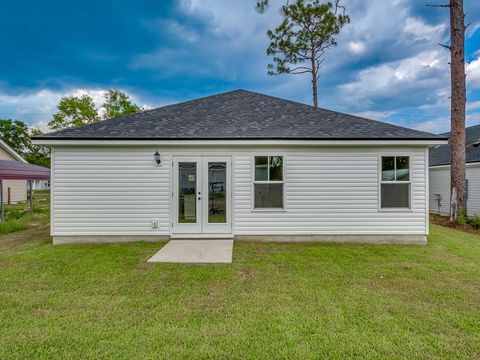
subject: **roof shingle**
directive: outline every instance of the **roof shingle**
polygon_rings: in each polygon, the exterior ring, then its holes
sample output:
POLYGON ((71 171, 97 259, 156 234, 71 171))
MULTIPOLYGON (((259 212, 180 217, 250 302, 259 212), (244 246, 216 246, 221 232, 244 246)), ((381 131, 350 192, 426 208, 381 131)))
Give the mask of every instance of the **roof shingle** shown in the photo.
POLYGON ((243 90, 233 91, 162 107, 138 113, 83 126, 78 128, 62 130, 36 137, 38 139, 69 139, 73 140, 90 139, 143 140, 189 140, 228 139, 259 140, 264 139, 347 140, 362 139, 385 140, 420 140, 442 139, 441 136, 324 109, 316 109, 311 106, 279 98, 243 90))
MULTIPOLYGON (((468 127, 465 129, 466 133, 466 163, 480 162, 480 124, 475 126, 468 127)), ((429 149, 429 165, 432 166, 449 165, 451 161, 450 144, 443 145, 439 145, 429 149)), ((441 135, 446 137, 450 137, 450 131, 441 135)))

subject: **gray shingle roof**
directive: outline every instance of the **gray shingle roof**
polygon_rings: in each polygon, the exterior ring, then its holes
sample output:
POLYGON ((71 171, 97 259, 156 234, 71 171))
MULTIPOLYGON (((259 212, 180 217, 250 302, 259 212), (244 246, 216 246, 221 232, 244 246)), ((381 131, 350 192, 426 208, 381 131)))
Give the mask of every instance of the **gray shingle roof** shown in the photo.
MULTIPOLYGON (((480 124, 475 126, 467 127, 466 130, 466 163, 480 162, 480 124)), ((429 165, 432 166, 449 165, 451 160, 450 148, 450 144, 443 145, 439 145, 429 149, 429 165)), ((450 137, 450 132, 446 132, 448 133, 440 134, 443 136, 450 137)))
POLYGON ((243 90, 233 91, 157 108, 139 113, 108 120, 72 129, 62 130, 36 137, 38 139, 109 139, 142 140, 163 139, 176 140, 197 139, 201 140, 212 139, 240 139, 249 140, 272 139, 303 139, 307 140, 350 139, 389 139, 407 140, 442 139, 441 136, 324 109, 316 109, 311 106, 270 96, 243 90))

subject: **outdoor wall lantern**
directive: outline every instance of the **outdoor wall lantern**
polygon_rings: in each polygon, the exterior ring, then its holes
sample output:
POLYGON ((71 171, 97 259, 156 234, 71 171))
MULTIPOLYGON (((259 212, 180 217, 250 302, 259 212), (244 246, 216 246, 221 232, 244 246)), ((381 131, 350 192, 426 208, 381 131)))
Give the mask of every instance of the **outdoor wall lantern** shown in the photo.
POLYGON ((158 150, 157 149, 154 155, 154 158, 157 165, 158 167, 161 163, 161 157, 159 153, 158 154, 158 150))

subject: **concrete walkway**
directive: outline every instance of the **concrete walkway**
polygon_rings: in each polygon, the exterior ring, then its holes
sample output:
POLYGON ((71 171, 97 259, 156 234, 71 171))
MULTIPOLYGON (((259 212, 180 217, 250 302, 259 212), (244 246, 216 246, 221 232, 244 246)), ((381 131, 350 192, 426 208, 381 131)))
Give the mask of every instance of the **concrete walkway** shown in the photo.
POLYGON ((202 239, 190 240, 185 240, 171 240, 152 257, 147 262, 180 263, 232 263, 233 243, 233 239, 222 239, 206 240, 202 239))

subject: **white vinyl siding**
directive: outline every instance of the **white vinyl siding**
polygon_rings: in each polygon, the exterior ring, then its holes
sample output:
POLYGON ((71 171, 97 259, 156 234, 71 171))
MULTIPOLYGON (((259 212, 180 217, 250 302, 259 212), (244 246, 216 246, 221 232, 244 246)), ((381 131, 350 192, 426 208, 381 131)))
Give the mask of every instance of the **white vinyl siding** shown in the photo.
POLYGON ((54 226, 54 235, 150 235, 169 234, 170 170, 170 157, 162 157, 162 167, 156 167, 153 155, 155 150, 138 147, 120 148, 92 148, 55 148, 53 185, 54 193, 52 218, 54 226), (159 220, 159 229, 152 229, 152 220, 159 220))
MULTIPOLYGON (((448 215, 450 207, 450 166, 430 167, 430 188, 429 192, 430 212, 439 213, 443 215, 448 215), (437 198, 435 194, 440 194, 441 198, 440 207, 439 209, 437 198)), ((469 216, 480 215, 480 163, 474 164, 467 164, 466 173, 466 177, 468 181, 468 189, 467 212, 469 216)))
MULTIPOLYGON (((302 234, 426 234, 426 198, 425 149, 419 149, 408 151, 411 163, 412 199, 411 211, 393 211, 385 212, 379 211, 378 176, 378 157, 386 150, 371 148, 321 148, 307 149, 284 151, 285 211, 258 212, 252 211, 251 181, 253 175, 251 171, 253 158, 247 154, 236 154, 234 163, 235 169, 234 175, 235 185, 234 233, 239 235, 302 234)), ((405 154, 406 149, 397 149, 400 154, 405 154)), ((394 149, 388 149, 387 153, 393 153, 394 149)))
POLYGON ((53 208, 53 235, 167 235, 171 233, 171 160, 173 155, 206 155, 219 154, 232 156, 233 233, 238 235, 343 234, 427 234, 426 219, 426 147, 202 147, 163 147, 159 146, 91 147, 59 147, 55 148, 53 183, 54 191, 53 208), (411 211, 379 211, 379 156, 386 153, 396 153, 410 156, 411 178, 411 211), (253 157, 260 154, 278 154, 284 156, 284 210, 258 211, 253 210, 253 157), (153 154, 157 148, 162 157, 162 165, 156 168, 153 154), (159 229, 152 229, 152 223, 154 219, 159 221, 159 229))

